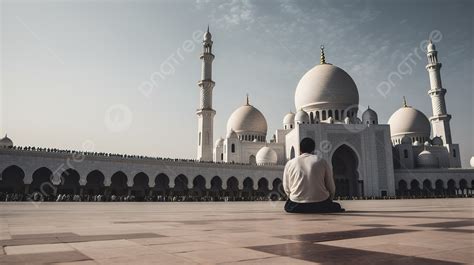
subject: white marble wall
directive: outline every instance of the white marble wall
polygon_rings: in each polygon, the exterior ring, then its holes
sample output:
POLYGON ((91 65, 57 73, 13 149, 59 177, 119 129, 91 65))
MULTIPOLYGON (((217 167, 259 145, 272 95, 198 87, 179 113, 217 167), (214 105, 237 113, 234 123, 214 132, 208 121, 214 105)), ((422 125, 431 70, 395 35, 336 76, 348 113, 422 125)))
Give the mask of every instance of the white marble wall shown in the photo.
POLYGON ((77 154, 57 153, 30 151, 8 150, 0 150, 0 173, 12 164, 20 167, 25 173, 24 183, 29 184, 33 181, 32 177, 34 172, 41 167, 45 167, 52 171, 54 176, 53 183, 56 185, 60 183, 60 177, 61 173, 70 168, 76 170, 80 176, 80 184, 85 186, 87 175, 94 170, 98 170, 104 174, 105 178, 104 182, 105 186, 109 186, 111 182, 111 178, 114 173, 121 171, 127 176, 127 185, 132 188, 134 176, 141 172, 145 173, 149 179, 149 187, 155 187, 155 179, 158 174, 162 173, 167 175, 170 181, 169 186, 174 188, 174 181, 177 176, 181 174, 187 176, 189 189, 193 187, 193 179, 199 175, 205 177, 207 189, 211 187, 211 180, 215 175, 221 178, 224 190, 226 188, 227 180, 231 177, 235 177, 239 182, 239 187, 242 188, 244 179, 250 177, 253 181, 254 189, 257 189, 258 180, 262 178, 266 178, 269 184, 269 189, 273 189, 272 184, 275 179, 282 179, 283 166, 258 166, 227 164, 203 163, 183 161, 111 157, 99 156, 82 156, 77 154))

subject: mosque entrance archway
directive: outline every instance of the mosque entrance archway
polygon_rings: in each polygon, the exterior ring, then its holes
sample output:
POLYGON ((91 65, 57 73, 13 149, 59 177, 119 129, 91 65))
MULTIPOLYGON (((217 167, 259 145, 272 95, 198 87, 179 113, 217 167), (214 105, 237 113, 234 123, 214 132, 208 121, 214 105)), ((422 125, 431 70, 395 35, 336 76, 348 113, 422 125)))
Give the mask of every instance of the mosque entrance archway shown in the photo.
POLYGON ((344 144, 335 150, 333 154, 331 159, 334 175, 336 186, 336 196, 346 197, 357 196, 363 196, 363 187, 362 182, 357 181, 359 177, 358 170, 358 165, 359 163, 358 158, 354 150, 350 147, 344 144))

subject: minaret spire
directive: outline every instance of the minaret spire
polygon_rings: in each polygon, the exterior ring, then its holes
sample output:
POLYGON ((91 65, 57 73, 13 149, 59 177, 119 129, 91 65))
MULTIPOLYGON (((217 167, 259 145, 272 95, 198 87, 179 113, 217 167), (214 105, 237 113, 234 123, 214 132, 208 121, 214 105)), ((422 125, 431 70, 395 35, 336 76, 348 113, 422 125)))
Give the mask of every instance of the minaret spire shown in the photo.
POLYGON ((321 45, 320 48, 320 64, 326 64, 325 57, 324 49, 324 45, 321 45))
POLYGON ((215 57, 212 53, 212 44, 213 46, 212 36, 209 30, 209 24, 207 30, 204 34, 203 39, 203 51, 200 57, 202 62, 201 75, 201 79, 198 83, 200 90, 200 102, 199 107, 196 113, 198 117, 198 142, 197 159, 203 161, 212 161, 213 153, 213 120, 216 112, 212 107, 212 94, 215 83, 212 79, 212 63, 215 57))
POLYGON ((433 133, 433 137, 438 136, 442 138, 444 144, 452 144, 452 141, 450 127, 450 123, 451 115, 447 113, 447 110, 445 100, 446 89, 442 85, 441 77, 440 72, 442 65, 438 60, 436 47, 431 40, 427 46, 427 53, 428 63, 426 68, 429 73, 430 85, 430 89, 428 92, 431 98, 433 114, 430 118, 432 126, 433 133))

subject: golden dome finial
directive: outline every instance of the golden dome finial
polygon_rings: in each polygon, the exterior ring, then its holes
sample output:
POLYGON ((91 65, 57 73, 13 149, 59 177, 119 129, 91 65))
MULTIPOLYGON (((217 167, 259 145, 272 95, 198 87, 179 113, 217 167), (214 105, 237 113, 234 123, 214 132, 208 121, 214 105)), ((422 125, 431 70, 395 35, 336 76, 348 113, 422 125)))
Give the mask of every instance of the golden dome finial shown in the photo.
POLYGON ((324 50, 324 45, 321 45, 320 48, 321 52, 320 59, 320 64, 326 64, 324 50))
POLYGON ((407 103, 406 98, 407 97, 403 96, 403 107, 408 107, 407 103))
POLYGON ((246 105, 249 106, 250 105, 249 102, 249 96, 247 92, 246 97, 246 105))

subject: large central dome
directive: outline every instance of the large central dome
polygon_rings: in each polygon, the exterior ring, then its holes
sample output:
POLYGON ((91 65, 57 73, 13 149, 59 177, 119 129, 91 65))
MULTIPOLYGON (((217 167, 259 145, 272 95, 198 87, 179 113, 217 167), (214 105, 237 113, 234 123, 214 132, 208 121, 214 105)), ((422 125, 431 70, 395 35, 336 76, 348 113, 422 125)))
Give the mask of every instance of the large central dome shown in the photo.
POLYGON ((236 109, 231 115, 227 123, 227 130, 228 132, 232 130, 236 132, 238 136, 249 136, 249 138, 244 138, 253 140, 257 138, 258 142, 264 139, 267 133, 267 123, 265 118, 261 112, 256 108, 248 103, 236 109))
POLYGON ((323 63, 315 66, 304 75, 299 82, 295 94, 295 105, 297 110, 302 109, 306 111, 311 111, 325 109, 346 109, 351 106, 357 107, 359 100, 359 96, 357 86, 351 77, 343 70, 330 64, 323 63))

